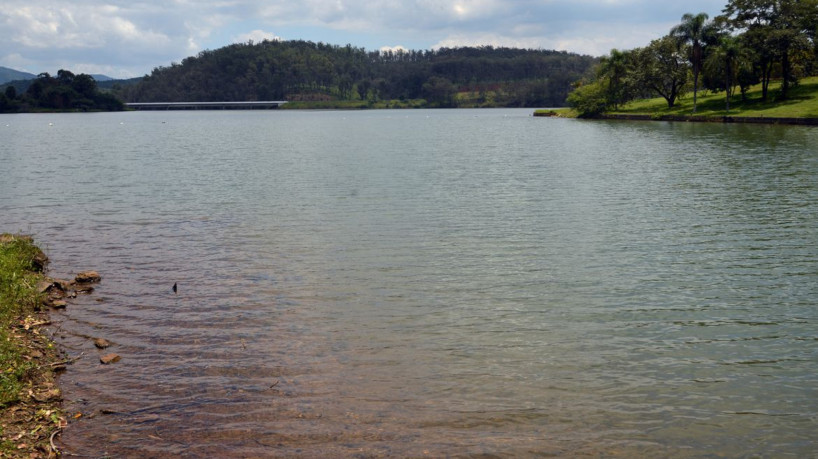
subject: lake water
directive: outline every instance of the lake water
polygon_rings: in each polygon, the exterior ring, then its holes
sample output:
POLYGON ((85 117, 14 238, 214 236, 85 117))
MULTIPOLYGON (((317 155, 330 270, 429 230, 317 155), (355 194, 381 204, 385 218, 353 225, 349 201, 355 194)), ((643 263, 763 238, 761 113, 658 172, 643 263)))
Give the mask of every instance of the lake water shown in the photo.
POLYGON ((647 122, 591 122, 530 117, 531 110, 409 110, 345 112, 245 111, 0 115, 0 230, 30 232, 47 251, 56 278, 95 268, 104 278, 94 294, 77 298, 64 312, 55 312, 52 331, 70 356, 83 356, 60 378, 70 422, 58 444, 71 454, 123 457, 369 457, 376 456, 813 457, 818 449, 818 135, 815 128, 647 122), (122 361, 100 366, 92 337, 107 338, 122 361))

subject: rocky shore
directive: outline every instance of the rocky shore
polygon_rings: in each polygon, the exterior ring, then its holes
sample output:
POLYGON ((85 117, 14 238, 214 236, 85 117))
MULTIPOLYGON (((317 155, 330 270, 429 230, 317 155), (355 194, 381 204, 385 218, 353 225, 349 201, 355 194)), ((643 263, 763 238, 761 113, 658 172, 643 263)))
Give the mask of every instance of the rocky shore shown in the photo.
MULTIPOLYGON (((0 292, 0 315, 4 345, 0 353, 0 386, 2 393, 0 400, 0 457, 52 458, 61 456, 55 440, 68 422, 61 407, 62 395, 57 383, 58 375, 83 356, 67 356, 54 344, 49 327, 52 323, 49 312, 68 307, 72 299, 79 295, 92 293, 95 285, 101 281, 101 276, 96 271, 82 271, 71 280, 55 279, 45 276, 49 258, 34 244, 31 236, 0 234, 0 253, 3 261, 0 265, 0 279, 4 284, 0 292)), ((106 354, 99 359, 102 364, 116 362, 120 357, 115 354, 106 354)), ((101 350, 110 344, 100 337, 93 341, 101 350)))

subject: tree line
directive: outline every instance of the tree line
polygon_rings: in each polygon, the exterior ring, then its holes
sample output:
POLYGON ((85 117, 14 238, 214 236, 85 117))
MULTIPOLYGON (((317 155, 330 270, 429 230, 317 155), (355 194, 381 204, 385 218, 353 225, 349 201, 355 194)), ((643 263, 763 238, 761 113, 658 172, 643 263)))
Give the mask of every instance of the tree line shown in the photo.
POLYGON ((94 78, 86 74, 75 74, 67 70, 60 69, 55 77, 47 73, 42 73, 29 83, 25 91, 18 92, 17 86, 10 84, 6 85, 5 90, 0 93, 0 112, 9 113, 43 110, 88 111, 116 111, 124 109, 124 105, 117 97, 112 94, 100 91, 94 78))
POLYGON ((365 102, 424 99, 427 106, 437 107, 474 106, 563 106, 574 81, 585 75, 598 60, 593 57, 558 51, 522 49, 486 46, 427 50, 369 51, 352 45, 340 46, 300 40, 290 41, 267 40, 257 43, 250 41, 203 52, 166 67, 158 67, 136 84, 122 87, 116 93, 129 102, 298 100, 355 100, 365 102))
POLYGON ((790 89, 802 77, 816 74, 818 52, 815 34, 818 29, 818 0, 730 0, 719 16, 711 19, 706 13, 685 14, 678 25, 672 28, 666 36, 655 40, 645 47, 624 51, 614 49, 595 66, 592 77, 578 81, 568 98, 569 104, 583 116, 592 116, 615 109, 634 99, 661 96, 672 109, 681 96, 692 90, 694 114, 700 89, 725 93, 726 107, 737 88, 743 100, 751 86, 761 84, 763 101, 770 98, 769 87, 771 80, 781 80, 781 88, 775 98, 786 99, 790 89))

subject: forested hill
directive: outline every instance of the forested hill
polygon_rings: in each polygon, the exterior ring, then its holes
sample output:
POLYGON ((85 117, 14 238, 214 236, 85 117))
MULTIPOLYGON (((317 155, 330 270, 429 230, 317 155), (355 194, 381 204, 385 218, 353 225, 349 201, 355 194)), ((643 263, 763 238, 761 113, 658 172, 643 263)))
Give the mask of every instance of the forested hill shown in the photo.
POLYGON ((574 81, 584 76, 597 61, 592 57, 556 51, 485 47, 393 52, 367 51, 362 48, 301 41, 264 41, 260 43, 248 42, 202 52, 170 66, 156 68, 139 83, 122 89, 119 96, 130 102, 287 100, 292 101, 359 101, 369 103, 387 100, 409 100, 424 99, 424 106, 563 106, 574 81))

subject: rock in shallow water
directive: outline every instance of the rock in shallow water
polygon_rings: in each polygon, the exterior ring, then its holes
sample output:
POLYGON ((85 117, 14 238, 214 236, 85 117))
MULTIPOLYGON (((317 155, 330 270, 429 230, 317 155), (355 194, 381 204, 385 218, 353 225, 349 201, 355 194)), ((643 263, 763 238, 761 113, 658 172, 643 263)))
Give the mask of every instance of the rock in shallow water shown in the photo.
POLYGON ((100 362, 103 364, 109 364, 117 362, 122 358, 119 355, 115 354, 111 353, 113 354, 107 354, 100 357, 100 362))
POLYGON ((64 290, 61 285, 57 282, 51 279, 46 278, 46 279, 39 281, 37 285, 37 291, 40 293, 49 293, 54 290, 60 290, 60 291, 64 290))
POLYGON ((75 280, 78 284, 93 283, 101 281, 101 276, 95 271, 84 271, 76 274, 75 280))

